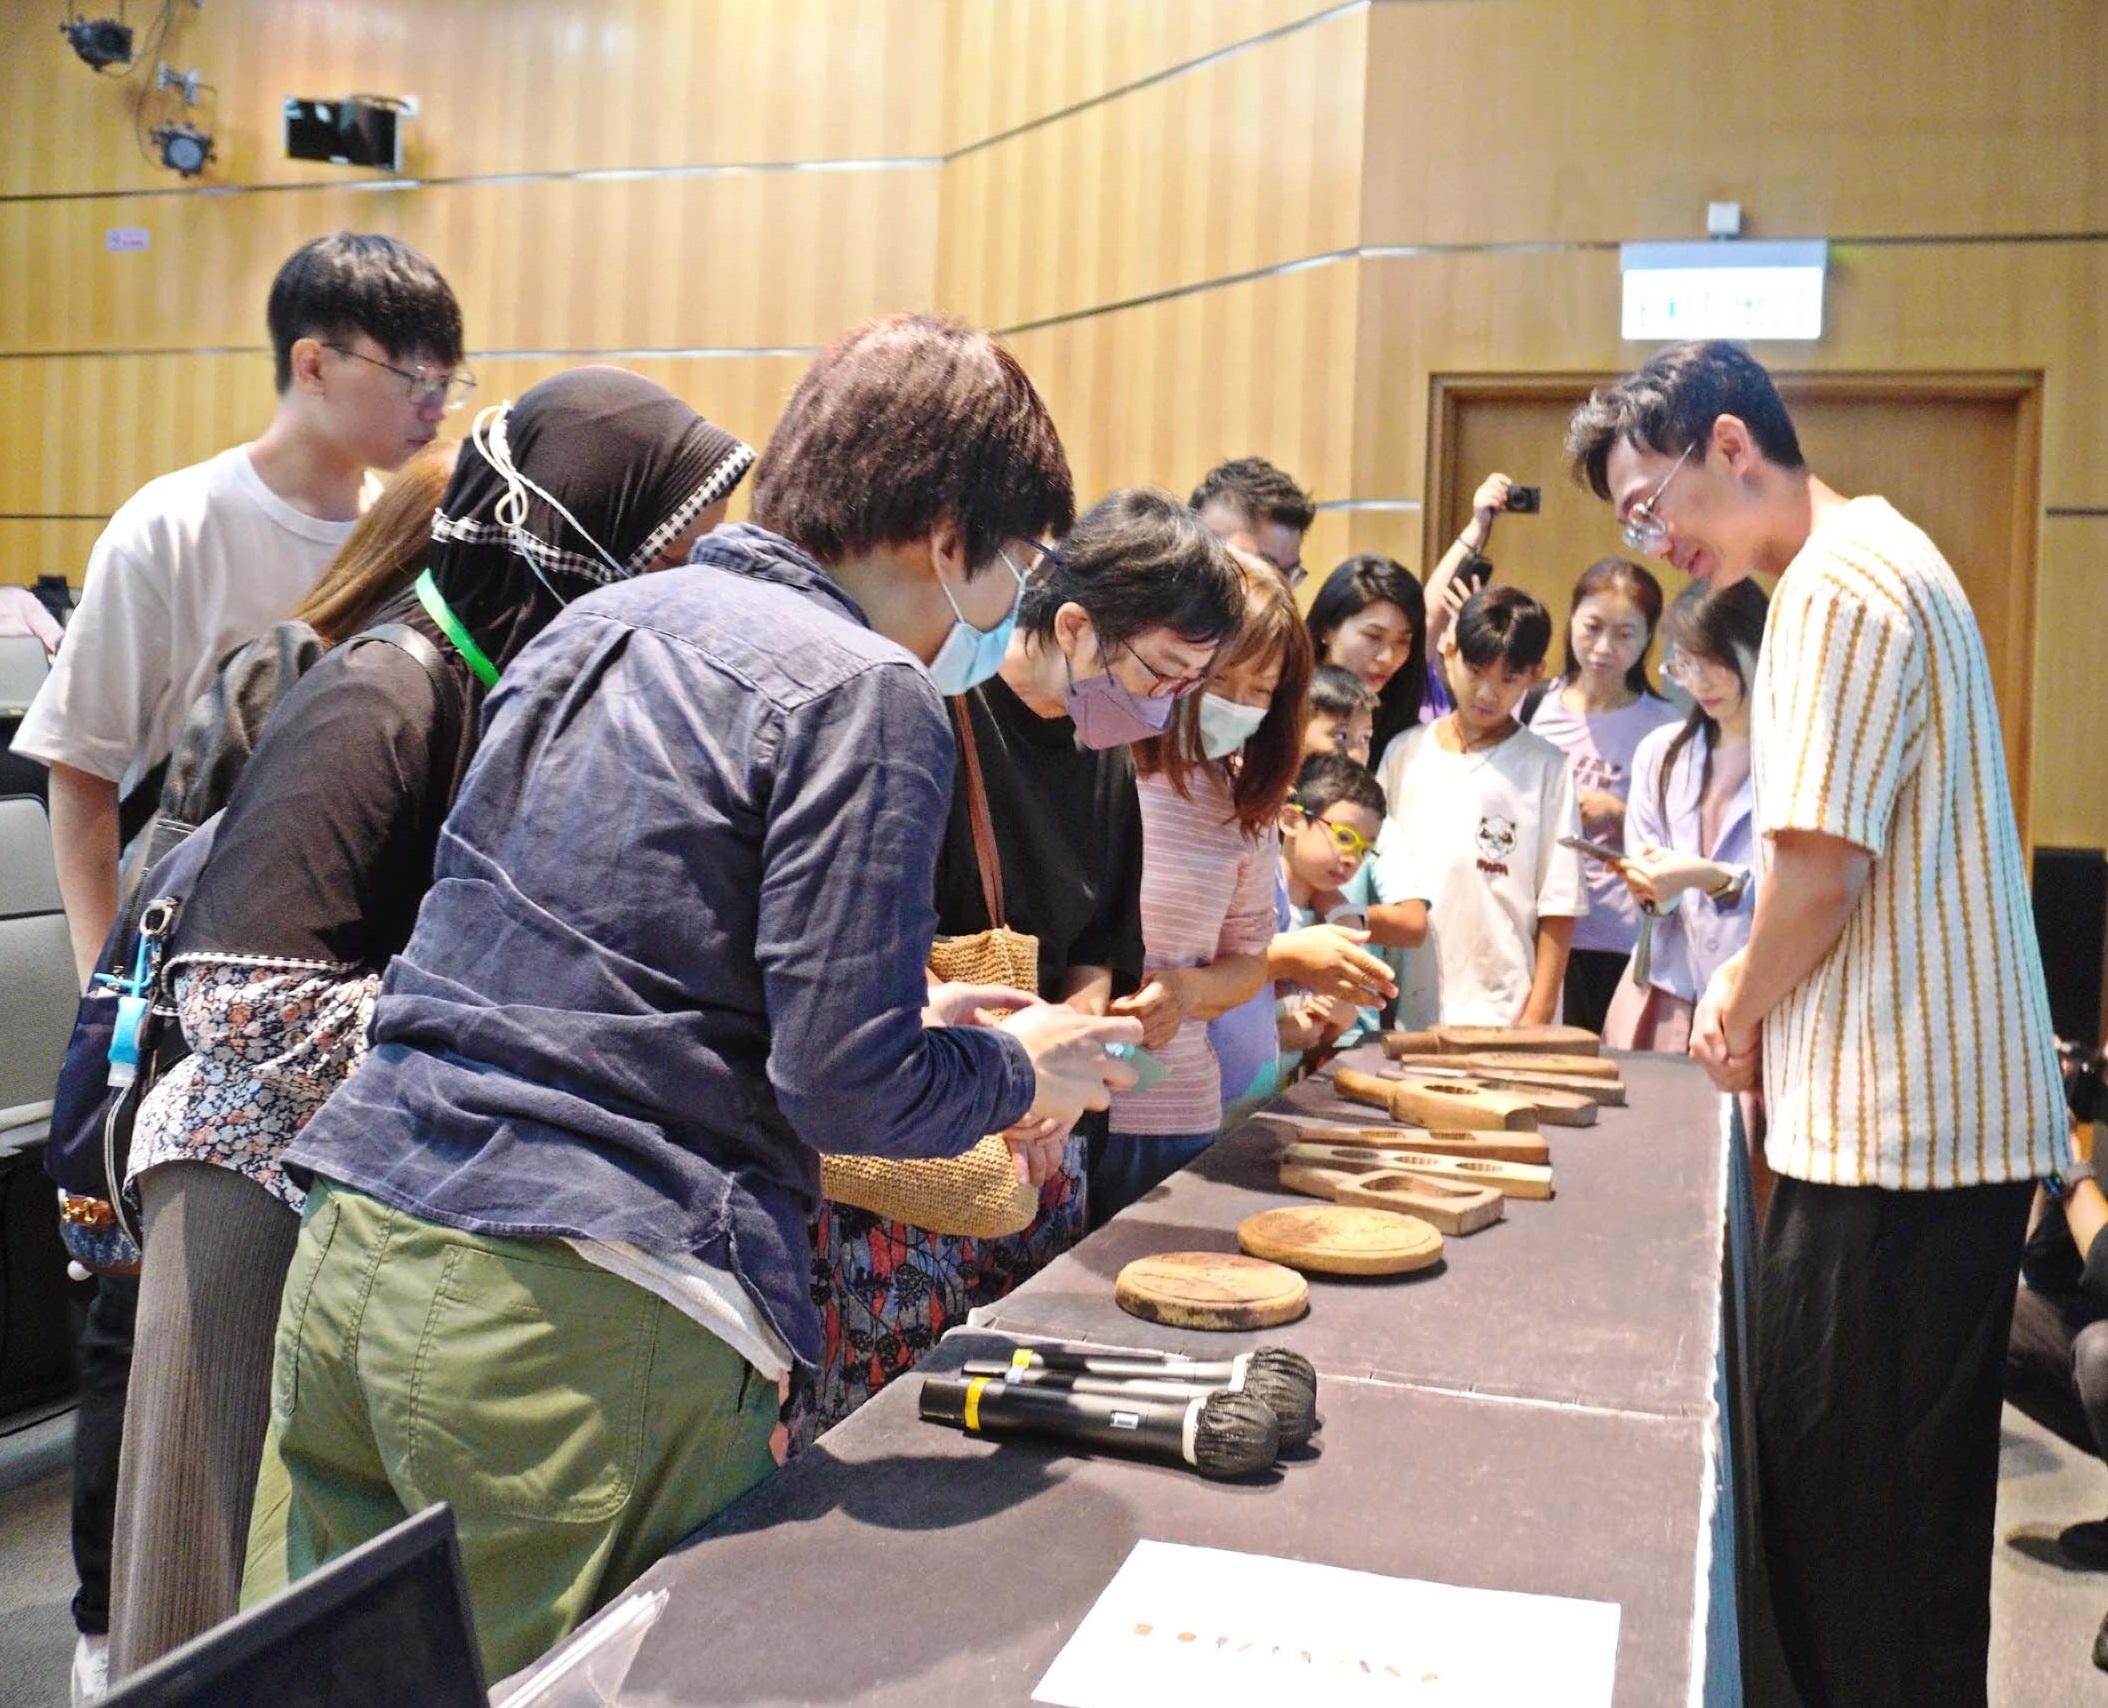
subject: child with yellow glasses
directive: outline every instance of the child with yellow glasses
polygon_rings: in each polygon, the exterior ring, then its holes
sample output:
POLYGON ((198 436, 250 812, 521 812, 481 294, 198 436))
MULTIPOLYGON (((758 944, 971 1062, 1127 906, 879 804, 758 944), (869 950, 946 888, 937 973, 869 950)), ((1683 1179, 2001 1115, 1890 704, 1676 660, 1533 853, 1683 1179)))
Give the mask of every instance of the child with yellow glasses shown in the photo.
MULTIPOLYGON (((1373 850, 1385 816, 1385 793, 1367 768, 1342 754, 1326 753, 1306 758, 1282 815, 1282 860, 1293 929, 1275 942, 1322 923, 1351 931, 1364 942, 1365 918, 1344 894, 1373 850)), ((1281 1074, 1285 1084, 1304 1057, 1379 1028, 1379 1011, 1339 995, 1317 991, 1295 977, 1293 967, 1277 965, 1277 1031, 1283 1055, 1281 1074)), ((1375 987, 1364 994, 1380 999, 1391 993, 1375 987)))

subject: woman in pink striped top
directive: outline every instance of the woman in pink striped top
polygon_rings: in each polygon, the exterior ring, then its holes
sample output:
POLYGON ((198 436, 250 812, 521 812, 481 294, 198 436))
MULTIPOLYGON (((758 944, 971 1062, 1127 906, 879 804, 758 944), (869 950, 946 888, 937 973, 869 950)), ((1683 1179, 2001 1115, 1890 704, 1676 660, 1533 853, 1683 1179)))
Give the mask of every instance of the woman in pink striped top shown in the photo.
POLYGON ((1091 1162, 1087 1206, 1092 1226, 1100 1225, 1214 1142, 1222 1119, 1220 1072, 1205 1022, 1247 1000, 1265 980, 1265 952, 1274 934, 1279 815, 1300 760, 1313 659, 1308 634, 1284 578, 1263 561, 1235 551, 1247 581, 1244 624, 1225 649, 1206 692, 1184 706, 1172 732, 1135 748, 1144 843, 1141 908, 1147 962, 1143 988, 1111 1006, 1144 1022, 1144 1041, 1169 1070, 1150 1090, 1115 1095, 1108 1137, 1091 1162))

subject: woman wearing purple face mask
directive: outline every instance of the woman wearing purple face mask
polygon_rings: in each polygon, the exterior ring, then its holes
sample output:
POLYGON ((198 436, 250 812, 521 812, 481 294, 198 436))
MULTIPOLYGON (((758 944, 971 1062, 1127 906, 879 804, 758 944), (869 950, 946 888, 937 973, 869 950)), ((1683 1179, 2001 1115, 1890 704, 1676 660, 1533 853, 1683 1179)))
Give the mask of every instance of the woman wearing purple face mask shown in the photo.
MULTIPOLYGON (((998 675, 955 699, 979 766, 999 862, 1004 924, 1039 941, 1039 995, 1096 1014, 1140 985, 1145 962, 1140 910, 1142 831, 1131 743, 1167 729, 1181 696, 1195 692, 1244 614, 1244 579, 1225 547, 1169 494, 1129 488, 1102 499, 1028 573, 1016 625, 998 675)), ((1085 1232, 1085 1142, 1104 1131, 1104 1115, 1088 1116, 1069 1137, 1062 1169, 1042 1187, 1040 1216, 1029 1230, 1004 1239, 965 1240, 893 1223, 841 1204, 824 1203, 816 1233, 816 1295, 824 1300, 824 1356, 809 1397, 801 1396, 789 1423, 799 1446, 910 1367, 971 1308, 997 1300, 1085 1232)), ((990 928, 961 763, 934 886, 941 936, 963 936, 990 928)))

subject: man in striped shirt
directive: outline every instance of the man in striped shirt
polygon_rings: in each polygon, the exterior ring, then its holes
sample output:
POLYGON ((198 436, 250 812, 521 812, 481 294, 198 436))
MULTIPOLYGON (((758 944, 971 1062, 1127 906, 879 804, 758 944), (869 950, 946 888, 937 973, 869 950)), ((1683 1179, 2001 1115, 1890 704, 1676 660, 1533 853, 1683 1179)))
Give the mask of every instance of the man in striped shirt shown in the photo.
POLYGON ((1725 1091, 1762 1088, 1775 1186, 1764 1231, 1755 1356, 1757 1443, 1766 1550, 1787 1666, 1809 1704, 1984 1703, 2002 1370, 2032 1181, 2062 1168, 2069 1151, 2052 1031, 1984 647, 1965 593, 1935 544, 1880 497, 1845 498, 1807 471, 1791 419, 1764 369, 1736 344, 1673 346, 1577 410, 1567 440, 1576 475, 1616 508, 1629 544, 1718 587, 1755 572, 1780 576, 1752 691, 1760 886, 1751 942, 1717 974, 1694 1019, 1692 1052, 1725 1091))

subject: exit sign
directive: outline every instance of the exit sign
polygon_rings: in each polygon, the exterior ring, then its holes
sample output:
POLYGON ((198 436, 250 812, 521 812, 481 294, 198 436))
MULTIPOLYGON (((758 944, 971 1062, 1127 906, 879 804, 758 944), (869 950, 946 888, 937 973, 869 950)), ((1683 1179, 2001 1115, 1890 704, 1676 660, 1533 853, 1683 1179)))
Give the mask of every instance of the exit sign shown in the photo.
POLYGON ((1813 341, 1821 336, 1828 246, 1824 241, 1768 242, 1721 241, 1706 243, 1633 243, 1621 245, 1622 335, 1626 340, 1654 342, 1700 338, 1813 341))

